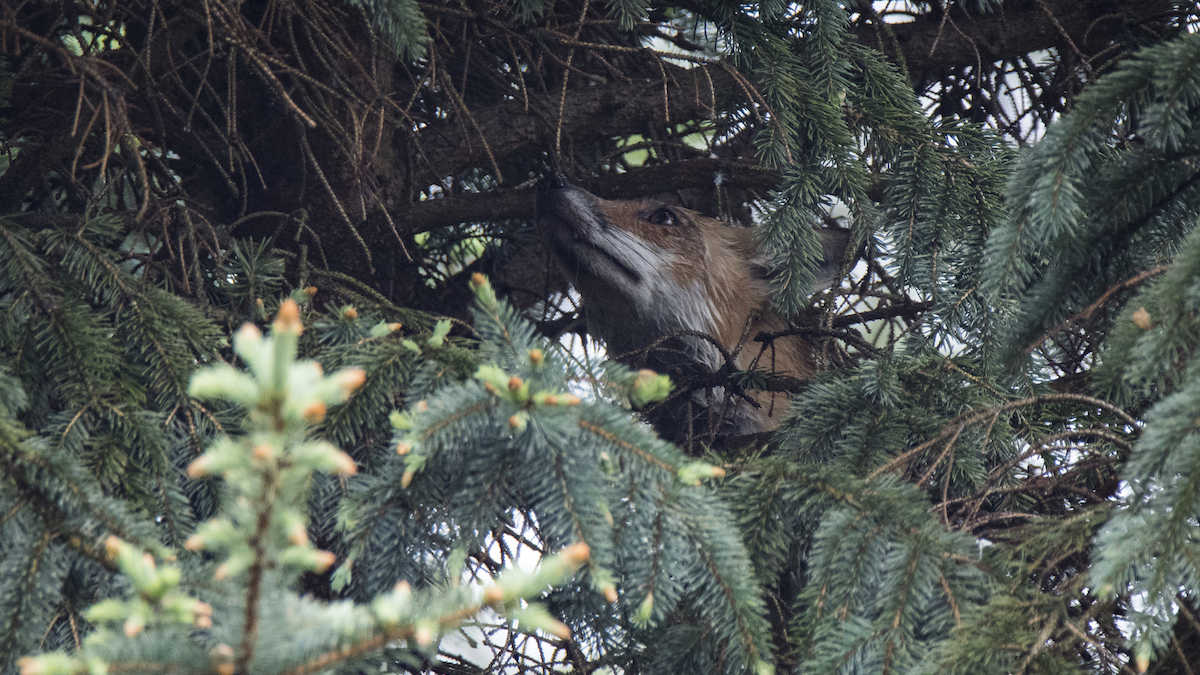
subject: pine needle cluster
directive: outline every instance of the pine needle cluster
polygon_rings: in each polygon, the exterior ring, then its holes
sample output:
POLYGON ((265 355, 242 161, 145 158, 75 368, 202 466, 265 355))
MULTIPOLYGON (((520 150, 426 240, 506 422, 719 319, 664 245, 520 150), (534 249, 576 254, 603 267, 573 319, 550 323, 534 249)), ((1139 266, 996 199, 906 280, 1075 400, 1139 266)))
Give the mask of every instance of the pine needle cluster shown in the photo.
MULTIPOLYGON (((0 17, 5 53, 0 134, 0 621, 0 672, 39 675, 142 673, 492 672, 731 673, 1192 673, 1200 655, 1196 522, 1200 514, 1200 323, 1200 128, 1200 38, 1184 29, 1070 75, 1089 82, 1032 146, 1016 149, 997 130, 946 114, 929 120, 912 85, 921 75, 854 37, 870 11, 831 0, 749 6, 722 0, 669 9, 639 0, 605 2, 368 0, 203 4, 131 1, 28 4, 0 17), (580 311, 553 268, 533 265, 528 185, 549 170, 637 197, 657 186, 700 188, 719 210, 757 223, 777 308, 808 341, 821 372, 791 391, 786 419, 773 437, 674 447, 636 416, 679 383, 565 348, 558 338, 579 328, 580 311), (852 240, 832 288, 810 295, 822 244, 814 226, 840 220, 852 240), (535 141, 475 111, 538 117, 535 141), (592 109, 617 91, 629 105, 610 115, 592 109)), ((728 375, 747 387, 782 388, 758 371, 728 375)), ((945 3, 947 20, 999 3, 945 3)), ((746 337, 768 354, 771 336, 746 337)))
POLYGON ((16 662, 22 675, 94 675, 115 671, 196 671, 226 675, 251 671, 295 674, 317 672, 345 662, 364 662, 390 644, 407 643, 414 663, 439 637, 489 606, 531 630, 540 628, 566 638, 570 631, 540 608, 520 601, 565 578, 589 557, 587 546, 579 543, 544 561, 534 573, 514 569, 483 588, 471 588, 452 581, 439 588, 414 589, 404 581, 364 606, 349 600, 325 603, 298 596, 293 589, 302 572, 323 572, 337 560, 333 553, 315 548, 309 538, 306 508, 314 471, 345 477, 357 473, 355 460, 326 441, 311 439, 310 428, 324 419, 329 406, 344 402, 366 379, 361 368, 348 368, 326 376, 317 362, 294 358, 303 327, 295 300, 283 301, 268 338, 248 323, 234 336, 234 348, 251 372, 220 364, 197 372, 191 379, 189 394, 201 400, 230 402, 243 411, 240 434, 220 437, 186 468, 190 478, 221 477, 224 481, 217 515, 196 527, 179 552, 153 543, 148 551, 111 534, 104 541, 103 560, 120 572, 110 595, 84 610, 83 617, 96 627, 77 649, 24 657, 16 662))

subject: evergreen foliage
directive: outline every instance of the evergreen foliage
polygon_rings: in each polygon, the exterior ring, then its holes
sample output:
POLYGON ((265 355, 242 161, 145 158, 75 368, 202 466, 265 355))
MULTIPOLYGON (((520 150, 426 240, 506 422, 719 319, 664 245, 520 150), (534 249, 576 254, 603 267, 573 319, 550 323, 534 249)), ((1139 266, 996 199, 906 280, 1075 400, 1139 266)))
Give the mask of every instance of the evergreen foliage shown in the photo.
POLYGON ((316 361, 295 361, 296 344, 303 329, 295 301, 283 302, 268 339, 249 323, 234 336, 234 350, 250 368, 250 373, 222 364, 195 373, 188 392, 201 400, 227 400, 242 410, 242 434, 217 438, 186 470, 192 478, 220 475, 225 481, 218 515, 198 526, 182 547, 190 551, 212 551, 220 564, 196 554, 160 568, 153 554, 109 534, 104 544, 107 560, 120 571, 127 588, 89 607, 83 616, 97 627, 73 653, 54 652, 18 660, 21 672, 54 675, 117 670, 196 670, 222 673, 303 671, 364 658, 390 642, 407 641, 415 651, 429 646, 439 634, 454 627, 488 604, 528 626, 562 633, 566 628, 536 607, 521 607, 516 601, 558 581, 587 558, 587 547, 579 544, 546 561, 534 575, 517 570, 477 593, 452 582, 438 589, 413 590, 406 582, 376 596, 369 608, 346 601, 322 604, 289 591, 302 571, 325 571, 335 560, 334 554, 311 546, 305 509, 314 470, 343 476, 357 473, 355 461, 331 444, 309 438, 308 429, 324 418, 328 405, 343 402, 366 379, 362 369, 349 368, 325 377, 316 361))
POLYGON ((0 3, 0 356, 0 673, 552 673, 1192 673, 1199 660, 1200 370, 1200 234, 1200 68, 1195 6, 1147 0, 1144 17, 1108 6, 1082 30, 1060 0, 1033 2, 1057 42, 993 60, 976 49, 958 65, 936 61, 958 38, 1028 9, 1019 2, 736 3, 718 0, 664 7, 640 0, 308 0, 0 3), (553 171, 617 198, 673 191, 685 204, 752 224, 770 262, 775 306, 810 344, 821 372, 803 384, 771 377, 771 336, 746 336, 764 356, 752 372, 718 372, 699 386, 598 358, 579 340, 581 310, 530 228, 532 179, 553 171), (664 443, 637 415, 675 393, 714 385, 790 391, 786 421, 772 437, 664 443), (814 224, 847 223, 851 242, 833 287, 810 296, 822 242, 814 224), (913 49, 897 11, 943 29, 913 49))

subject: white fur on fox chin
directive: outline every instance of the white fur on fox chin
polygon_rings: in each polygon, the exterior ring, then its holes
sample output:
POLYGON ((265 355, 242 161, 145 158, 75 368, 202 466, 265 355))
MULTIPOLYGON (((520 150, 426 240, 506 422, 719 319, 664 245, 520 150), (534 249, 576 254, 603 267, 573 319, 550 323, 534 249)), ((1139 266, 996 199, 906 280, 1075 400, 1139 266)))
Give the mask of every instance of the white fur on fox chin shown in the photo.
MULTIPOLYGON (((653 325, 648 327, 652 335, 665 336, 682 331, 692 331, 706 335, 716 335, 716 310, 708 293, 700 281, 681 285, 669 272, 680 261, 679 256, 668 250, 651 246, 632 234, 613 228, 596 228, 590 240, 641 275, 641 284, 622 284, 622 291, 627 293, 638 317, 652 317, 653 325)), ((723 365, 719 350, 707 339, 686 335, 683 340, 695 360, 716 371, 723 365)), ((589 308, 589 324, 594 324, 595 332, 612 347, 623 350, 631 346, 623 344, 622 336, 609 327, 610 321, 605 315, 610 306, 589 308)))

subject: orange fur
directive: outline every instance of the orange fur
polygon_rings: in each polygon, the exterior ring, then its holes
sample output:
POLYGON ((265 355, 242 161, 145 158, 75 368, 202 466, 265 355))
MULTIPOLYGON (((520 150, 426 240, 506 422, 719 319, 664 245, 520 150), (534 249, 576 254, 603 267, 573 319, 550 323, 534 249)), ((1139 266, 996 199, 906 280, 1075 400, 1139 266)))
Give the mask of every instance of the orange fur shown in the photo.
MULTIPOLYGON (((749 369, 760 355, 761 344, 752 340, 757 333, 782 331, 787 325, 769 306, 768 285, 751 232, 684 209, 649 200, 633 201, 604 200, 554 177, 539 184, 538 221, 569 278, 583 297, 591 334, 605 342, 613 357, 642 350, 661 339, 691 331, 711 336, 731 353, 746 336, 735 362, 739 369, 749 369)), ((769 392, 753 392, 757 407, 738 400, 728 412, 719 433, 734 435, 775 429, 787 408, 787 395, 769 392)), ((780 338, 759 360, 757 367, 804 379, 815 371, 808 345, 798 337, 780 338)), ((684 356, 660 357, 650 363, 662 370, 698 364, 714 371, 725 365, 719 351, 704 339, 690 336, 677 339, 684 356)))

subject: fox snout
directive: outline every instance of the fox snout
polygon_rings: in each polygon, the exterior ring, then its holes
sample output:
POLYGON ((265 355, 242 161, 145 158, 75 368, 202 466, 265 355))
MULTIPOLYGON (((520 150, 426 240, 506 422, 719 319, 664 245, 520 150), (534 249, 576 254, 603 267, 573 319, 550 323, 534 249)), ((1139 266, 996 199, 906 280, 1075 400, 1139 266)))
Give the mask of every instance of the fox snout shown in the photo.
MULTIPOLYGON (((640 281, 640 274, 623 259, 609 251, 606 242, 613 238, 610 231, 613 227, 605 213, 603 200, 582 189, 567 183, 560 175, 544 179, 539 183, 537 193, 537 223, 549 235, 551 247, 563 263, 564 271, 573 283, 578 284, 581 276, 607 277, 615 273, 617 277, 625 277, 633 285, 640 281)), ((615 278, 612 283, 620 283, 615 278)))
MULTIPOLYGON (((637 350, 663 336, 679 331, 716 332, 719 310, 712 296, 713 284, 739 286, 743 292, 753 291, 735 280, 714 278, 722 274, 722 266, 708 254, 721 252, 717 241, 705 242, 711 235, 698 215, 684 209, 650 200, 604 200, 556 176, 542 180, 538 187, 537 221, 568 278, 583 297, 590 331, 615 353, 637 350)), ((729 229, 713 220, 717 228, 729 229)))

